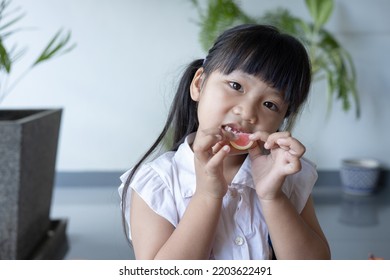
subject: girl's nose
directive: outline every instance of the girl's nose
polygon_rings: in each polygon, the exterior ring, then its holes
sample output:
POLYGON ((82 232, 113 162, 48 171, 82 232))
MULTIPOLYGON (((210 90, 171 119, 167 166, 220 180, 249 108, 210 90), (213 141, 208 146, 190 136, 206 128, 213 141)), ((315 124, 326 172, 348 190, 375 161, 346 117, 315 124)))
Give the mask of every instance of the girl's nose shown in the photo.
POLYGON ((257 119, 257 108, 250 102, 245 102, 247 103, 243 103, 236 105, 233 109, 233 113, 240 116, 242 120, 252 124, 256 123, 257 119))

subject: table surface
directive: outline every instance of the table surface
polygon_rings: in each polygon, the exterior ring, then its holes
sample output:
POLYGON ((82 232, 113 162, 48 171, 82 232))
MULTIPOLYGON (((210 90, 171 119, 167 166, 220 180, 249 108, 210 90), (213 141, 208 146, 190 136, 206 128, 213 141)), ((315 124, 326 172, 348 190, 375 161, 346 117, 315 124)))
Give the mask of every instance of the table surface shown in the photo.
MULTIPOLYGON (((368 196, 356 196, 344 194, 339 186, 316 186, 312 192, 318 218, 329 242, 332 252, 332 259, 364 260, 368 258, 370 254, 390 260, 390 188, 382 190, 375 194, 368 196)), ((51 218, 68 218, 68 236, 70 248, 66 256, 67 259, 132 259, 134 256, 124 237, 122 227, 117 186, 97 187, 89 186, 81 187, 69 186, 55 187, 51 218)))
POLYGON ((371 254, 389 260, 390 258, 390 189, 382 188, 375 193, 370 195, 364 196, 345 194, 340 187, 334 187, 316 186, 313 191, 313 197, 318 218, 330 245, 332 253, 332 259, 338 259, 361 260, 367 259, 371 254))

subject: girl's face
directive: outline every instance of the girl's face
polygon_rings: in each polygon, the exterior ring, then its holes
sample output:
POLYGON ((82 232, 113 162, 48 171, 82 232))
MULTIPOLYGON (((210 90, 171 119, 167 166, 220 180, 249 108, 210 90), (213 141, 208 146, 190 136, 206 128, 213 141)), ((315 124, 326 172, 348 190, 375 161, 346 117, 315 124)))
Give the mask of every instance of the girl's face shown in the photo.
POLYGON ((256 131, 264 131, 270 133, 276 132, 281 125, 288 109, 288 105, 284 100, 282 94, 255 76, 236 70, 229 74, 225 75, 218 71, 211 73, 206 81, 203 72, 203 68, 200 68, 195 75, 191 85, 191 96, 193 100, 198 102, 198 117, 200 130, 218 127, 223 128, 229 125, 232 129, 247 133, 252 133, 256 131))

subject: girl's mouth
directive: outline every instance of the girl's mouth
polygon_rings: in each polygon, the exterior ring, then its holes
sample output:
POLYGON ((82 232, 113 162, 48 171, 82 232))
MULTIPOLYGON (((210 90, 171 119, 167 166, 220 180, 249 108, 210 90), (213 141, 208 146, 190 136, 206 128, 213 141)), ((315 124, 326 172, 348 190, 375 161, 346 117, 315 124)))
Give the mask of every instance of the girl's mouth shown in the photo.
POLYGON ((242 133, 245 133, 241 131, 233 126, 229 125, 225 125, 221 127, 225 130, 225 131, 230 132, 236 135, 238 135, 242 133))
POLYGON ((231 126, 227 125, 226 125, 222 127, 225 131, 232 133, 235 135, 235 139, 230 141, 231 146, 238 150, 247 150, 253 146, 254 145, 254 141, 249 140, 249 135, 251 134, 243 132, 231 126))

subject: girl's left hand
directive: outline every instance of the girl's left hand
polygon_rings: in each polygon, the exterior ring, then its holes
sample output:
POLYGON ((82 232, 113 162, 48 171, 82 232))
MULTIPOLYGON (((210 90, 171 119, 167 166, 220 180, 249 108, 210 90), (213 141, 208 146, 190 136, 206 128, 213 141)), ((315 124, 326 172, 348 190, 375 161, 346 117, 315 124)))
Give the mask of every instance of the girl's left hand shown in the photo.
POLYGON ((272 199, 276 197, 281 193, 281 189, 285 178, 288 175, 296 173, 301 170, 301 164, 300 159, 306 151, 305 147, 296 139, 291 136, 290 132, 276 132, 271 134, 259 131, 254 133, 249 138, 260 143, 254 148, 249 150, 249 154, 252 162, 252 172, 257 194, 262 199, 272 199))

